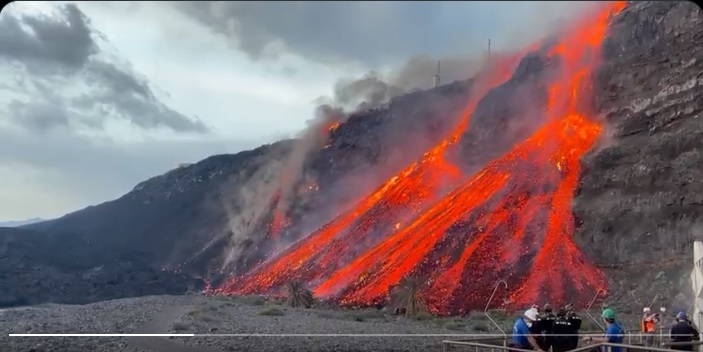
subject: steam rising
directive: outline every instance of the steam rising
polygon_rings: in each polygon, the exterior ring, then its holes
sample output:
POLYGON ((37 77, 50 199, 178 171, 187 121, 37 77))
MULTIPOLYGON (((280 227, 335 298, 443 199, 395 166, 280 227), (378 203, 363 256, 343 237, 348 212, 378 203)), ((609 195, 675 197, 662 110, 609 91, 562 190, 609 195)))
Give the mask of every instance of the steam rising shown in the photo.
POLYGON ((237 191, 237 196, 231 198, 240 200, 241 204, 237 206, 233 205, 229 197, 225 199, 224 205, 228 219, 228 229, 231 237, 224 256, 223 267, 227 267, 240 258, 246 248, 244 244, 252 238, 263 238, 263 232, 267 230, 266 225, 272 212, 286 216, 298 184, 307 179, 304 170, 306 161, 310 153, 320 149, 328 139, 331 126, 342 121, 344 116, 340 110, 323 104, 317 109, 315 118, 308 122, 308 126, 299 137, 291 141, 282 148, 276 148, 271 151, 272 155, 263 155, 258 162, 260 166, 237 191))

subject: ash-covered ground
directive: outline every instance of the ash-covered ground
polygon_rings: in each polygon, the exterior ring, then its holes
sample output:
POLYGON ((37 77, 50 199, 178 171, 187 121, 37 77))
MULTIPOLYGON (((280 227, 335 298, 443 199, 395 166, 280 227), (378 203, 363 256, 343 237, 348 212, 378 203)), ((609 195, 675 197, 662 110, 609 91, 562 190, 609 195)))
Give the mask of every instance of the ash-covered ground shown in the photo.
MULTIPOLYGON (((435 317, 425 314, 412 319, 393 315, 375 309, 303 308, 289 308, 279 302, 269 301, 259 296, 223 297, 207 297, 199 295, 180 296, 153 296, 115 300, 83 305, 48 305, 0 310, 0 346, 6 351, 56 352, 60 351, 155 352, 287 351, 441 351, 441 340, 466 338, 466 334, 501 334, 483 313, 474 313, 465 317, 435 317), (347 336, 323 337, 301 336, 259 336, 237 337, 211 336, 187 337, 7 337, 6 333, 41 334, 81 333, 202 334, 377 334, 394 334, 406 336, 347 336), (432 334, 445 336, 419 336, 432 334)), ((506 331, 510 331, 516 315, 492 310, 491 315, 506 331)), ((592 331, 598 327, 583 313, 584 331, 592 331)), ((636 321, 625 315, 620 317, 630 329, 636 326, 636 321)))

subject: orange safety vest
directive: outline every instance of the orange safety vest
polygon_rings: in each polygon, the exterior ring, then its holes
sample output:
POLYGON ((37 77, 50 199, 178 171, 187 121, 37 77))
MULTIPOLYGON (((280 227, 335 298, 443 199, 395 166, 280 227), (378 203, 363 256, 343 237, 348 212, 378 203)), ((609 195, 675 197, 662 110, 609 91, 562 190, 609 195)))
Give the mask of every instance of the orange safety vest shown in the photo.
POLYGON ((655 332, 655 323, 653 319, 651 318, 643 318, 641 321, 640 328, 641 326, 641 331, 645 333, 651 332, 655 332))

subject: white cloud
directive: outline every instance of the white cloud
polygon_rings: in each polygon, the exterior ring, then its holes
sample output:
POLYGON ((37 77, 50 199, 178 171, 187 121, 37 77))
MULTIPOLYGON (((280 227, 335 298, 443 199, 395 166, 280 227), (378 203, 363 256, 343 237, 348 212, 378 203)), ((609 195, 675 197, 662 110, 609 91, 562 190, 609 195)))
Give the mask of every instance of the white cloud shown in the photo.
MULTIPOLYGON (((159 100, 175 111, 189 117, 199 117, 211 130, 208 135, 181 134, 161 128, 146 130, 125 119, 107 119, 99 111, 66 109, 70 117, 62 128, 63 120, 55 120, 57 125, 47 125, 46 115, 60 105, 46 105, 41 109, 31 103, 42 97, 63 104, 87 91, 85 76, 48 76, 22 69, 22 62, 0 61, 0 76, 24 81, 29 90, 24 93, 15 82, 0 87, 0 138, 4 141, 0 154, 0 219, 22 219, 36 216, 51 217, 120 196, 144 179, 165 172, 183 162, 194 162, 213 154, 234 152, 297 133, 312 116, 314 99, 329 92, 336 73, 328 68, 319 68, 293 56, 275 65, 254 63, 234 50, 225 40, 177 12, 153 3, 138 3, 136 13, 133 3, 78 3, 79 7, 108 41, 97 41, 101 51, 96 56, 145 81, 159 100), (28 128, 42 126, 43 130, 24 130, 18 126, 17 111, 24 112, 22 123, 28 128), (81 123, 90 120, 100 121, 100 130, 81 123), (27 118, 38 114, 44 118, 31 125, 27 118), (13 100, 25 105, 11 109, 13 100)), ((54 2, 33 3, 16 3, 2 16, 22 14, 56 14, 54 2)))
MULTIPOLYGON (((288 135, 301 129, 314 111, 314 99, 322 95, 329 95, 331 88, 338 77, 350 71, 338 71, 322 65, 308 62, 299 58, 288 56, 278 63, 268 65, 251 61, 245 55, 238 52, 224 39, 173 8, 162 3, 144 2, 136 5, 113 3, 78 3, 91 18, 94 26, 109 37, 111 45, 123 56, 129 58, 135 69, 143 74, 158 87, 168 92, 168 101, 179 111, 200 117, 219 134, 230 136, 243 133, 249 136, 269 139, 273 136, 288 135), (287 67, 293 67, 297 74, 280 74, 287 67)), ((356 68, 356 72, 362 72, 361 68, 356 68)))

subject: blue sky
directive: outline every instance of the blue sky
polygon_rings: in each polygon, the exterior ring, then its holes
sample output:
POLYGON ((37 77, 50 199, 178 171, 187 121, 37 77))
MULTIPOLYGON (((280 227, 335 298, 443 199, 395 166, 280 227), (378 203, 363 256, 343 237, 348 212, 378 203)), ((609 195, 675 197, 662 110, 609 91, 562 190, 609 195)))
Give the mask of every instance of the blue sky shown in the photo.
POLYGON ((0 13, 0 47, 0 93, 0 188, 0 221, 55 216, 121 196, 142 180, 165 172, 184 162, 194 162, 216 153, 232 153, 300 133, 312 117, 319 96, 334 97, 336 84, 342 79, 356 79, 373 70, 383 80, 404 89, 430 87, 436 58, 448 61, 444 82, 471 76, 471 63, 485 55, 487 39, 491 37, 494 49, 509 49, 543 36, 560 16, 567 17, 589 5, 575 2, 233 2, 37 2, 14 2, 0 13))

